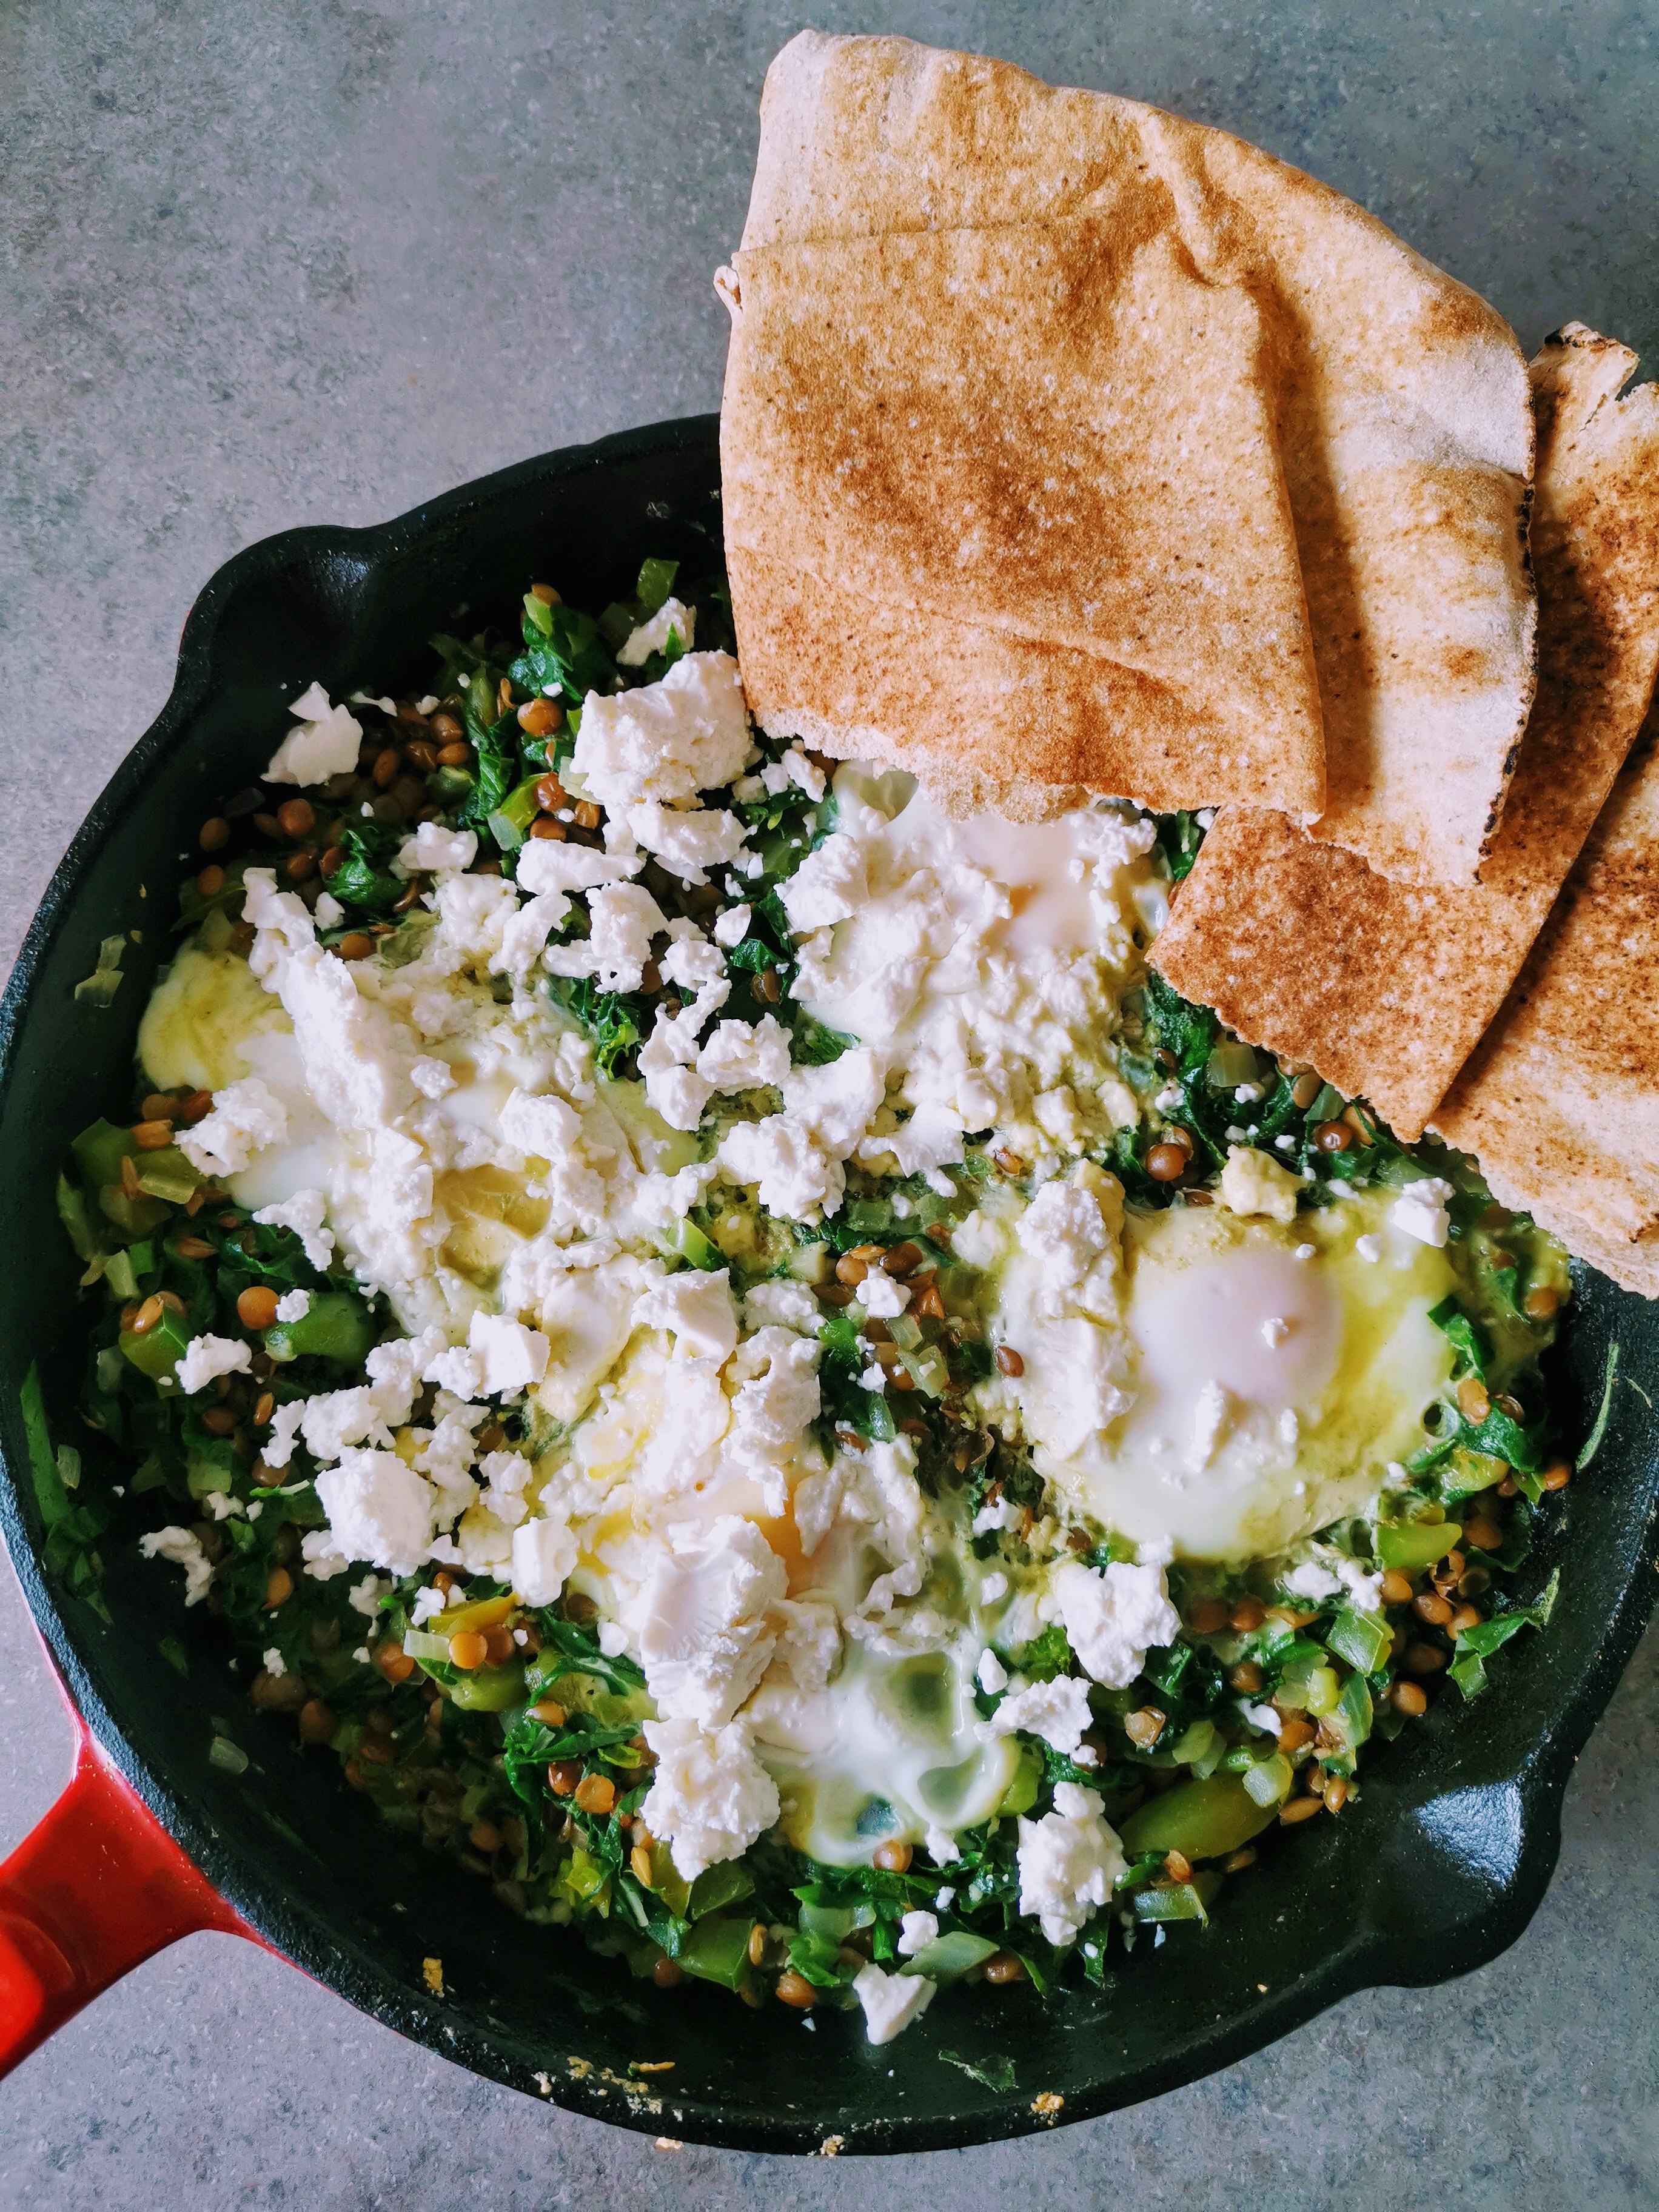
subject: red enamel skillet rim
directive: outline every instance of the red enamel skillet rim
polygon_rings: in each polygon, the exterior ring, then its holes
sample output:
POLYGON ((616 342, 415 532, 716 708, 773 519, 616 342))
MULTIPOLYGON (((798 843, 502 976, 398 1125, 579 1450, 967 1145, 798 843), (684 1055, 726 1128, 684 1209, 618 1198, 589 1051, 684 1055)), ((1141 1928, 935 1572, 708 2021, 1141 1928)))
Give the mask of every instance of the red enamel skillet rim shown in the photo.
POLYGON ((141 882, 171 893, 179 832, 261 766, 303 684, 319 675, 334 695, 418 673, 410 643, 450 623, 458 587, 481 610, 511 608, 528 576, 555 566, 587 604, 618 595, 647 551, 710 562, 719 539, 716 420, 704 416, 548 455, 465 488, 378 529, 295 531, 248 550, 212 579, 186 623, 173 696, 88 816, 46 894, 0 1008, 0 1154, 14 1164, 0 1193, 9 1266, 0 1273, 0 1521, 33 1615, 77 1718, 75 1776, 64 1796, 0 1870, 0 2071, 124 1973, 184 1934, 210 1929, 260 1942, 403 2033, 486 2076, 641 2131, 765 2151, 902 2151, 961 2146, 1096 2115, 1170 2089, 1253 2051, 1360 1987, 1442 1980, 1492 1959, 1525 1927, 1554 1866, 1565 1780, 1646 1620, 1656 1595, 1659 1316, 1584 1269, 1552 1380, 1570 1434, 1589 1430, 1615 1340, 1623 1377, 1595 1465, 1557 1504, 1528 1571, 1540 1582, 1559 1558, 1565 1594, 1549 1632, 1509 1645, 1488 1695, 1464 1711, 1451 1692, 1425 1723, 1376 1753, 1345 1817, 1298 1831, 1226 1892, 1211 1927, 1115 1960, 1105 1991, 1070 1991, 1045 2009, 1030 1991, 947 1993, 895 2045, 872 2051, 852 2021, 821 2016, 811 2029, 698 1986, 641 1994, 618 1961, 591 1958, 573 1936, 523 1926, 453 1869, 386 1828, 272 1717, 248 1713, 204 1623, 116 1528, 103 1545, 112 1628, 45 1574, 16 1391, 37 1359, 60 1436, 73 1389, 58 1362, 73 1335, 74 1272, 57 1230, 51 1194, 64 1142, 119 1084, 165 930, 128 959, 132 980, 101 1030, 70 997, 107 928, 138 914, 141 882), (252 1754, 245 1777, 209 1765, 210 1729, 228 1726, 252 1754), (185 1681, 154 1656, 160 1632, 194 1638, 185 1681), (428 1988, 424 1960, 442 1958, 443 1996, 428 1988), (981 2078, 1012 2057, 1015 2087, 981 2078))

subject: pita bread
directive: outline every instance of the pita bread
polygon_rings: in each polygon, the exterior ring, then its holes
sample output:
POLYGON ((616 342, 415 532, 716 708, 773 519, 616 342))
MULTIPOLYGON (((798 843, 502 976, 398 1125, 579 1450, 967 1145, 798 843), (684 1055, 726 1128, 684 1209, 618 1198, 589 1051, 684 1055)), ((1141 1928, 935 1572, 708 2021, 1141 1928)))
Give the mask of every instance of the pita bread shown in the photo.
POLYGON ((1124 100, 1048 88, 1006 65, 892 40, 799 36, 768 72, 754 193, 728 300, 736 303, 722 425, 728 563, 746 683, 760 720, 841 753, 876 751, 1025 811, 1103 788, 1164 807, 1296 788, 1285 812, 1317 810, 1314 732, 1326 720, 1325 758, 1346 811, 1332 827, 1391 868, 1471 879, 1530 696, 1531 601, 1523 544, 1531 429, 1521 356, 1502 319, 1340 197, 1239 142, 1124 100))
POLYGON ((1452 891, 1386 881, 1353 854, 1318 844, 1281 818, 1229 809, 1209 835, 1151 957, 1174 988, 1214 1008, 1245 1038, 1316 1067, 1342 1091, 1366 1096, 1402 1137, 1417 1137, 1503 1002, 1599 811, 1645 713, 1659 659, 1659 387, 1649 384, 1619 399, 1637 356, 1616 343, 1573 324, 1545 346, 1531 368, 1540 442, 1533 538, 1540 604, 1539 691, 1499 834, 1480 886, 1452 891))
POLYGON ((1448 1140, 1476 1154, 1491 1187, 1506 1203, 1532 1212, 1582 1257, 1650 1296, 1659 1291, 1659 713, 1650 713, 1639 748, 1620 777, 1575 870, 1509 1000, 1434 1119, 1448 1140))

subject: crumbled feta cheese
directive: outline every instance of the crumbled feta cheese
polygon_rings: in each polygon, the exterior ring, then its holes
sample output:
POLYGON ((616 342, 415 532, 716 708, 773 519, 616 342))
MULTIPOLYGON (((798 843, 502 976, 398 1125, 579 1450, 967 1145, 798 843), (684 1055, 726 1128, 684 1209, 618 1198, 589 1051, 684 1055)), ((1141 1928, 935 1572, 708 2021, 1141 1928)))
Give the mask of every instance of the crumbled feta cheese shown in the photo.
POLYGON ((689 1720, 711 1729, 724 1725, 755 1689, 775 1649, 776 1632, 767 1614, 786 1595, 788 1577, 756 1523, 728 1514, 697 1530, 678 1553, 664 1552, 641 1595, 633 1626, 651 1693, 665 1717, 689 1720))
POLYGON ((594 975, 605 991, 625 993, 640 989, 653 935, 666 929, 666 921, 652 894, 638 884, 619 884, 597 890, 589 896, 590 932, 587 939, 549 947, 542 957, 550 973, 574 976, 594 975))
POLYGON ((320 1272, 325 1272, 332 1259, 336 1244, 332 1234, 324 1226, 327 1204, 322 1190, 307 1189, 280 1203, 257 1211, 252 1217, 258 1224, 286 1229, 299 1237, 307 1261, 320 1272))
POLYGON ((608 696, 591 691, 585 700, 571 765, 592 799, 608 809, 623 810, 642 799, 683 800, 726 784, 742 768, 751 744, 737 662, 723 652, 688 653, 657 684, 608 696))
POLYGON ((1219 1182, 1218 1193, 1222 1204, 1240 1216, 1260 1214, 1286 1226, 1296 1218, 1297 1195, 1308 1179, 1291 1171, 1264 1152, 1236 1143, 1231 1145, 1219 1182))
POLYGON ((1443 1178, 1430 1176, 1408 1184, 1394 1203, 1388 1217, 1390 1225, 1406 1236, 1437 1249, 1445 1247, 1449 1232, 1447 1208, 1455 1194, 1453 1185, 1443 1178))
POLYGON ((666 872, 690 885, 700 887, 707 883, 708 868, 730 864, 738 854, 746 832, 742 819, 726 811, 700 810, 688 811, 665 807, 659 801, 647 800, 629 809, 626 818, 633 836, 666 872))
POLYGON ((1021 1914, 1039 1918, 1046 1940, 1058 1946, 1073 1942, 1096 1911, 1108 1904, 1126 1863, 1117 1834, 1103 1819, 1103 1800, 1097 1792, 1064 1781, 1054 1787, 1054 1809, 1037 1821, 1019 1818, 1017 1856, 1021 1914))
POLYGON ((556 1162, 575 1146, 581 1136, 581 1121, 573 1106, 557 1097, 537 1095, 515 1088, 503 1103, 499 1115, 499 1127, 507 1143, 530 1156, 556 1162))
POLYGON ((513 1395, 539 1382, 546 1370, 550 1349, 548 1337, 507 1316, 474 1312, 469 1328, 469 1349, 481 1358, 479 1389, 487 1395, 513 1395))
POLYGON ((617 884, 638 873, 642 864, 638 856, 618 856, 580 844, 532 838, 520 848, 516 874, 518 889, 532 895, 566 898, 566 904, 556 919, 568 910, 568 894, 617 884))
POLYGON ((265 1673, 273 1679, 281 1679, 287 1672, 286 1663, 279 1649, 274 1646, 264 1650, 262 1656, 262 1664, 265 1673))
POLYGON ((404 842, 397 856, 397 866, 407 873, 465 871, 477 856, 477 837, 474 830, 450 830, 433 820, 420 822, 413 836, 404 842))
POLYGON ((302 1287, 285 1293, 277 1301, 276 1318, 279 1323, 292 1324, 304 1319, 312 1306, 312 1293, 302 1287))
POLYGON ((855 1296, 867 1315, 886 1320, 903 1312, 912 1297, 908 1286, 878 1267, 873 1267, 856 1286, 855 1296))
POLYGON ((988 1695, 996 1695, 1007 1687, 1010 1678, 1008 1673, 994 1650, 988 1647, 981 1654, 975 1670, 975 1676, 981 1688, 988 1695))
POLYGON ((340 902, 325 891, 319 894, 313 910, 313 917, 319 928, 328 930, 337 927, 345 918, 346 910, 340 902))
POLYGON ((1062 1674, 1046 1681, 1011 1689, 984 1727, 990 1736, 1003 1736, 1021 1731, 1039 1736, 1064 1756, 1074 1757, 1091 1722, 1086 1683, 1076 1677, 1062 1674))
POLYGON ((778 887, 778 895, 794 931, 814 931, 851 917, 868 895, 865 853, 856 838, 837 830, 806 856, 795 873, 778 887))
POLYGON ((390 1581, 371 1573, 348 1590, 348 1601, 350 1606, 372 1621, 378 1619, 380 1609, 380 1600, 392 1587, 390 1581))
POLYGON ((1269 1349, 1275 1349, 1287 1339, 1291 1333, 1291 1323, 1283 1317, 1269 1316, 1261 1322, 1260 1332, 1262 1340, 1269 1349))
POLYGON ((676 1358, 708 1358, 722 1364, 737 1346, 738 1317, 730 1292, 728 1271, 686 1271, 663 1279, 637 1298, 632 1314, 632 1326, 663 1328, 673 1334, 676 1358))
POLYGON ((784 1326, 815 1337, 821 1321, 821 1310, 811 1291, 803 1283, 783 1278, 757 1282, 744 1294, 744 1310, 745 1324, 752 1331, 769 1326, 784 1326))
POLYGON ((727 908, 719 915, 714 925, 713 934, 716 944, 729 949, 739 944, 748 933, 752 915, 752 907, 745 903, 727 908))
POLYGON ((616 653, 617 664, 622 666, 641 666, 651 654, 665 652, 672 636, 678 636, 683 651, 690 651, 695 630, 696 611, 671 595, 653 617, 634 629, 616 653))
POLYGON ((1384 1242, 1380 1234, 1371 1233, 1361 1236, 1355 1240, 1355 1251, 1363 1261, 1375 1263, 1383 1257, 1384 1242))
MULTIPOLYGON (((962 1853, 954 1839, 947 1831, 931 1826, 926 1830, 924 1839, 926 1848, 937 1864, 945 1865, 958 1862, 962 1853)), ((947 1893, 942 1891, 939 1894, 943 1897, 947 1893)), ((947 1909, 942 1904, 939 1910, 947 1909)))
POLYGON ((424 1560, 434 1531, 433 1486, 392 1451, 354 1449, 343 1452, 339 1466, 318 1474, 315 1484, 318 1498, 328 1517, 331 1540, 346 1560, 362 1560, 399 1575, 412 1573, 424 1560))
POLYGON ((909 1910, 903 1914, 896 1948, 900 1956, 915 1957, 939 1937, 939 1925, 936 1914, 923 1910, 909 1910))
POLYGON ((264 769, 264 781, 303 786, 318 784, 356 769, 362 732, 362 724, 343 706, 332 705, 321 684, 314 682, 288 709, 298 719, 264 769))
POLYGON ((987 1606, 997 1604, 1006 1594, 1009 1587, 1008 1577, 999 1570, 981 1576, 979 1595, 981 1604, 987 1606))
POLYGON ((456 1077, 451 1066, 442 1059, 422 1054, 414 1060, 410 1069, 410 1080, 416 1091, 428 1100, 434 1102, 447 1095, 456 1088, 456 1077))
POLYGON ((788 1035, 769 1013, 754 1026, 738 1020, 721 1020, 701 1050, 696 1061, 697 1074, 714 1090, 727 1095, 781 1085, 790 1070, 788 1035))
POLYGON ((861 1969, 851 1984, 866 2016, 867 2041, 877 2047, 891 2042, 913 2021, 921 2016, 931 2002, 937 1985, 926 1977, 904 1973, 890 1975, 872 1962, 861 1969))
POLYGON ((193 1127, 180 1128, 177 1135, 178 1146, 191 1164, 204 1173, 225 1176, 243 1171, 258 1152, 286 1140, 289 1131, 287 1111, 262 1080, 252 1077, 235 1082, 215 1094, 213 1109, 193 1127))
POLYGON ((720 1145, 717 1157, 721 1170, 734 1182, 756 1187, 760 1206, 780 1217, 811 1219, 839 1208, 845 1188, 844 1167, 817 1143, 811 1131, 792 1115, 785 1114, 732 1124, 720 1145))
POLYGON ((250 1371, 252 1349, 246 1342, 206 1334, 191 1339, 177 1361, 176 1378, 182 1390, 193 1395, 219 1376, 250 1371))
POLYGON ((780 1808, 776 1785, 754 1755, 747 1729, 736 1722, 708 1732, 689 1719, 645 1721, 642 1732, 657 1760, 651 1790, 636 1816, 650 1834, 668 1841, 676 1869, 690 1881, 713 1864, 738 1857, 777 1820, 780 1808))
POLYGON ((1088 1674, 1107 1688, 1126 1688, 1141 1671, 1148 1648, 1174 1644, 1180 1627, 1179 1615, 1169 1600, 1163 1568, 1157 1565, 1111 1562, 1103 1570, 1070 1560, 1055 1569, 1049 1583, 1070 1642, 1088 1674))
POLYGON ((549 1606, 556 1600, 577 1561, 577 1541, 565 1521, 544 1517, 526 1521, 513 1532, 511 1549, 512 1583, 522 1602, 533 1607, 549 1606))
POLYGON ((190 1607, 204 1600, 210 1588, 213 1571, 198 1539, 191 1530, 174 1525, 140 1536, 139 1550, 145 1559, 161 1558, 183 1567, 185 1576, 185 1604, 190 1607))

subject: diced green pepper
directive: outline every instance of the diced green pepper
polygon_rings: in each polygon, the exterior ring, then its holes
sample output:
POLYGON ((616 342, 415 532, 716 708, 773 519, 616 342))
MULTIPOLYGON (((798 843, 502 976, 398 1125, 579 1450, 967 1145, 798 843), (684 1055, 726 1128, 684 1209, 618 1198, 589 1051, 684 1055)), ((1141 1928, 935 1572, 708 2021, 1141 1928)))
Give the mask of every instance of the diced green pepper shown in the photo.
POLYGON ((1021 1747, 1015 1773, 997 1808, 998 1815, 1014 1815, 1028 1813, 1037 1800, 1042 1773, 1042 1764, 1040 1755, 1029 1747, 1021 1747))
POLYGON ((498 1712, 525 1703, 526 1694, 523 1662, 514 1660, 497 1667, 487 1667, 471 1671, 456 1669, 451 1688, 451 1698, 459 1710, 498 1712))
POLYGON ((303 1356, 319 1357, 337 1364, 354 1368, 361 1365, 375 1340, 376 1324, 361 1301, 347 1291, 313 1294, 307 1312, 296 1322, 276 1323, 264 1333, 263 1343, 272 1359, 282 1364, 303 1356))
POLYGON ((744 1917, 732 1918, 707 1918, 697 1923, 678 1953, 678 1962, 684 1972, 734 1990, 743 1986, 750 1970, 748 1948, 752 1921, 744 1917))
POLYGON ((1266 1759, 1252 1765, 1240 1778, 1244 1791, 1255 1805, 1272 1810, 1277 1808, 1289 1793, 1293 1777, 1289 1759, 1276 1751, 1266 1759))
POLYGON ((177 1363, 191 1340, 191 1332, 183 1317, 165 1307, 156 1325, 142 1334, 123 1329, 118 1339, 119 1349, 126 1359, 142 1372, 159 1382, 174 1380, 177 1363))
POLYGON ((120 1249, 110 1255, 105 1266, 103 1279, 115 1297, 122 1301, 131 1301, 137 1294, 137 1272, 130 1249, 120 1249))
POLYGON ((646 617, 657 613, 672 593, 679 562, 653 556, 642 562, 637 578, 636 597, 646 617))
POLYGON ((1277 1804, 1263 1806, 1252 1800, 1237 1775, 1223 1772, 1182 1784, 1142 1805, 1121 1826, 1121 1843, 1130 1859, 1152 1852, 1161 1855, 1176 1849, 1193 1861, 1226 1856, 1244 1845, 1269 1825, 1276 1814, 1277 1804))
POLYGON ((1377 1532, 1377 1556, 1383 1568, 1409 1574, 1421 1571, 1434 1565, 1459 1543, 1462 1528, 1454 1522, 1430 1523, 1421 1522, 1380 1526, 1377 1532))
POLYGON ((926 1944, 900 1967, 901 1973, 924 1975, 937 1982, 947 1982, 959 1978, 997 1953, 1001 1947, 994 1942, 966 1930, 958 1929, 947 1932, 926 1944))
POLYGON ((677 1249, 693 1267, 702 1271, 718 1271, 727 1265, 726 1256, 689 1218, 682 1218, 678 1224, 676 1237, 677 1249))
POLYGON ((512 851, 523 842, 539 809, 536 795, 539 777, 529 777, 520 783, 504 799, 500 808, 488 817, 487 827, 502 851, 512 851))
POLYGON ((698 1921, 721 1908, 738 1902, 754 1893, 754 1881, 740 1861, 726 1861, 706 1869, 690 1886, 686 1917, 698 1921))
POLYGON ((1337 1614, 1324 1639, 1329 1650, 1363 1674, 1373 1672, 1380 1664, 1389 1646, 1392 1636, 1379 1613, 1359 1613, 1346 1606, 1337 1614))
POLYGON ((60 1174, 57 1185, 57 1206, 59 1218, 77 1256, 84 1261, 90 1261, 102 1248, 89 1216, 84 1194, 60 1174))
POLYGON ((168 1146, 159 1150, 135 1155, 140 1188, 148 1196, 180 1206, 191 1198, 203 1178, 176 1146, 168 1146))
POLYGON ((71 1146, 83 1188, 93 1191, 111 1182, 119 1182, 122 1158, 137 1156, 137 1147, 129 1128, 119 1127, 101 1118, 74 1138, 71 1146))
POLYGON ((1193 1920, 1208 1923, 1207 1906, 1220 1887, 1221 1877, 1212 1872, 1197 1873, 1189 1882, 1141 1889, 1134 1893, 1132 1902, 1137 1918, 1142 1922, 1164 1923, 1193 1920))

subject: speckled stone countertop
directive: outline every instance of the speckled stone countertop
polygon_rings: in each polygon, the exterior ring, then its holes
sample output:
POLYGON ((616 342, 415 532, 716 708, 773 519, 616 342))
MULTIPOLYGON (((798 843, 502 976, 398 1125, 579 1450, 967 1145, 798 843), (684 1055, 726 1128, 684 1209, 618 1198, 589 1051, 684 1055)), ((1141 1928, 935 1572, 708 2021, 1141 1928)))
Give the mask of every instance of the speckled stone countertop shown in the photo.
MULTIPOLYGON (((166 697, 179 625, 204 578, 247 542, 300 523, 378 521, 432 493, 540 450, 718 404, 725 323, 708 278, 740 231, 765 62, 804 19, 774 0, 574 6, 569 0, 15 0, 0 10, 0 622, 8 713, 0 744, 0 957, 11 957, 48 874, 89 801, 166 697)), ((1650 1638, 1583 1759, 1567 1800, 1561 1868, 1538 1919, 1509 1954, 1452 1986, 1363 1995, 1230 2072, 1116 2118, 990 2150, 839 2166, 663 2148, 496 2089, 380 2029, 280 1963, 228 1938, 195 1936, 108 1994, 0 2088, 0 2206, 214 2212, 236 2205, 523 2212, 568 2206, 944 2207, 1462 2207, 1462 2212, 1597 2212, 1659 2203, 1655 1986, 1659 1978, 1659 1734, 1650 1638)), ((1658 10, 1640 0, 1462 7, 1419 0, 984 0, 850 8, 825 1, 818 27, 894 31, 1009 57, 1051 79, 1132 94, 1239 131, 1347 191, 1509 313, 1527 346, 1574 315, 1648 349, 1659 338, 1658 10)), ((0 1571, 0 1849, 21 1837, 65 1779, 69 1734, 9 1571, 0 1571)))

